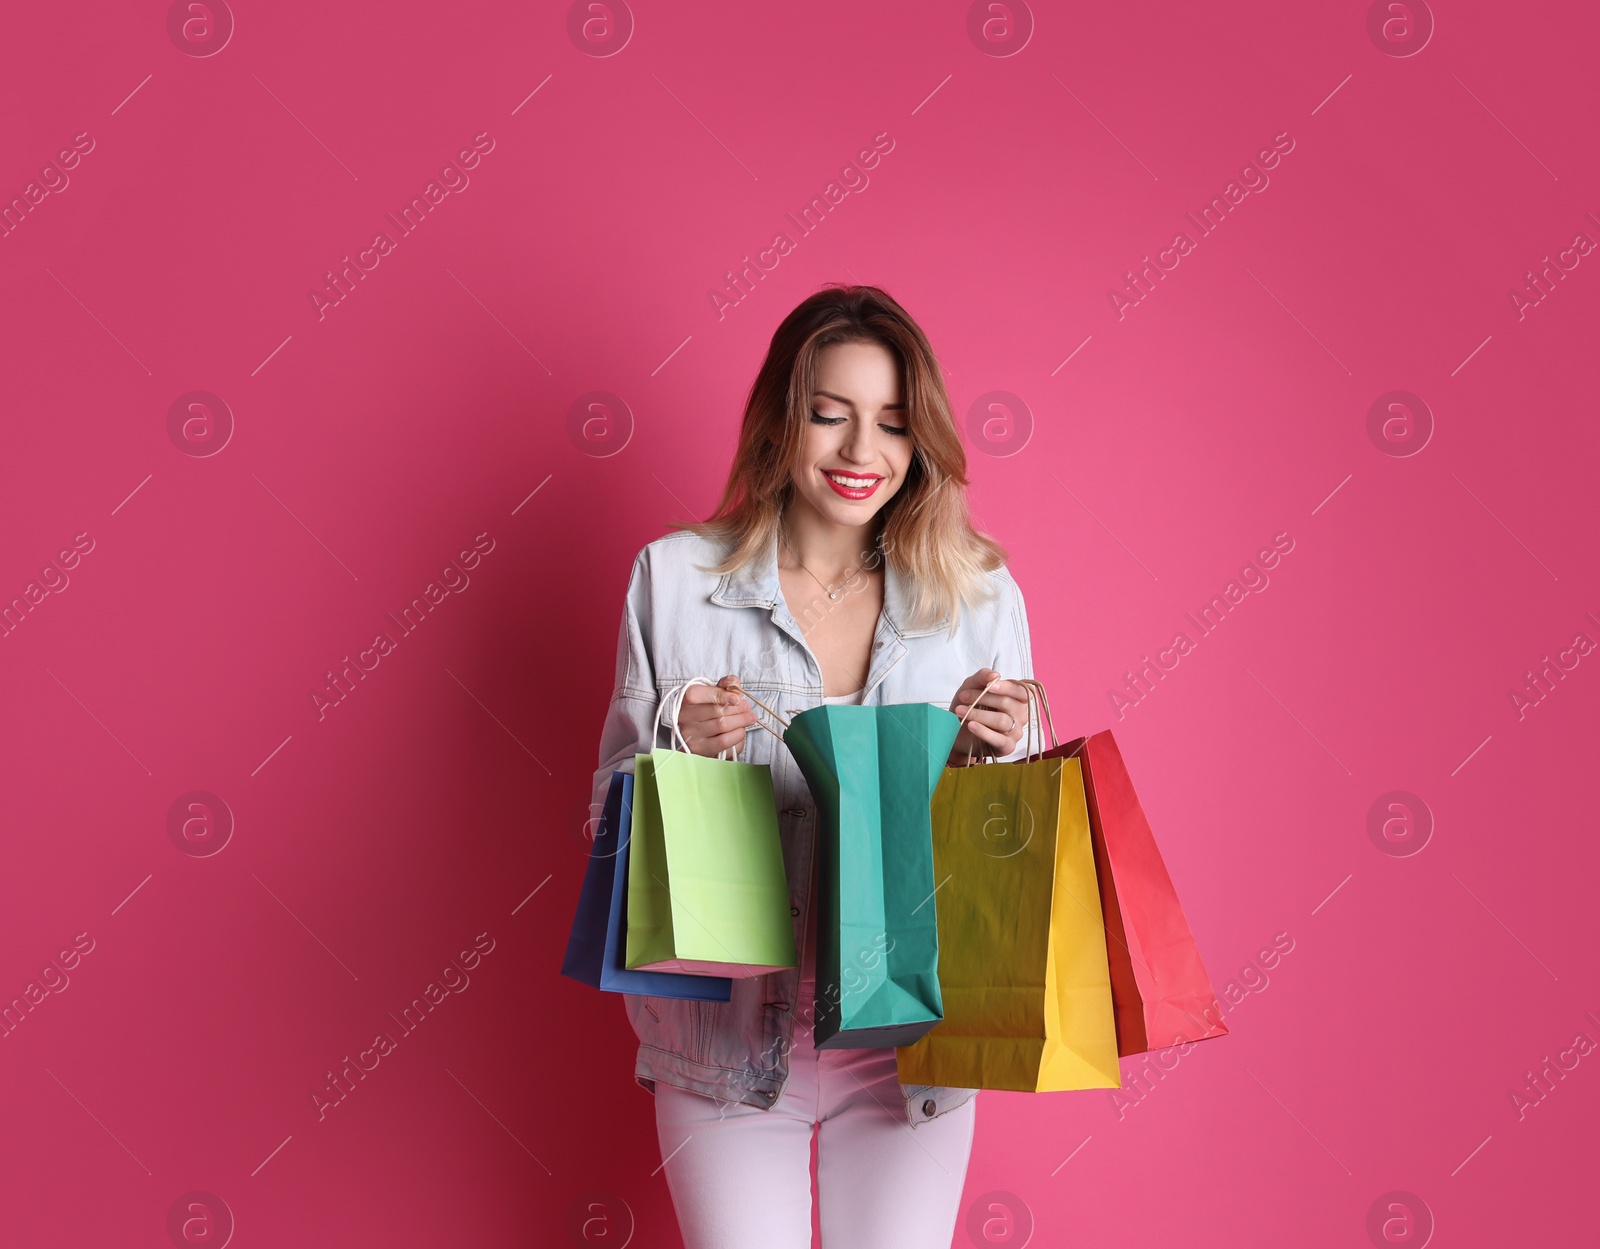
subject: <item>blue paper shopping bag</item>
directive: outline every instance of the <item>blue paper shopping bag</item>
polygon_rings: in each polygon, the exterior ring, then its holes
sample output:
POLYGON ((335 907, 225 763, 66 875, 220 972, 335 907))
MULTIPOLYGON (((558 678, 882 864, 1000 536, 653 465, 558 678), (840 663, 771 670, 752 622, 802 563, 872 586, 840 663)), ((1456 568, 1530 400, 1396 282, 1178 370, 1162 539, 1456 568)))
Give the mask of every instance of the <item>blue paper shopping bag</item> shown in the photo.
POLYGON ((590 856, 562 968, 562 974, 601 990, 684 999, 725 1002, 731 999, 730 978, 679 973, 630 970, 624 967, 626 900, 633 775, 620 770, 614 771, 590 856))

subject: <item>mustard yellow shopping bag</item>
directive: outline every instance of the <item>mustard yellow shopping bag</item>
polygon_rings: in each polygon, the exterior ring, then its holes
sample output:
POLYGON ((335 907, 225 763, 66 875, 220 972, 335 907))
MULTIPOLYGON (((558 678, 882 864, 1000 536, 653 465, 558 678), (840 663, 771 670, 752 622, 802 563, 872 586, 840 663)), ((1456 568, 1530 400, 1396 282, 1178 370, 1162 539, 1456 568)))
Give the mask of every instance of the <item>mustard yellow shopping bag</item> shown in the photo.
MULTIPOLYGON (((1121 1087, 1107 948, 1082 771, 1075 757, 945 768, 931 802, 939 981, 945 1017, 917 1042, 897 1049, 898 1080, 910 1084, 1038 1092, 1121 1087)), ((1030 713, 1030 734, 1039 717, 1030 713)))

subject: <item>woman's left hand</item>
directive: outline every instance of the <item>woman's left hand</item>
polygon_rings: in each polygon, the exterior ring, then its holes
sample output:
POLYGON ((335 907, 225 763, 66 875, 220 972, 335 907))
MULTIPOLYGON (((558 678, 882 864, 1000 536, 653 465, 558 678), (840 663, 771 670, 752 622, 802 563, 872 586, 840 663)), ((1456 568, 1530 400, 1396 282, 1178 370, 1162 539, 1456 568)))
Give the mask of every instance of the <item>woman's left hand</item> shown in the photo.
POLYGON ((949 708, 957 716, 965 715, 970 705, 982 695, 981 701, 966 719, 948 759, 947 766, 961 766, 967 763, 969 752, 974 756, 992 755, 999 756, 1012 752, 1021 740, 1029 719, 1028 699, 1025 687, 1013 680, 997 680, 1001 674, 993 669, 981 669, 965 680, 949 708), (981 691, 992 681, 996 682, 985 695, 981 691))

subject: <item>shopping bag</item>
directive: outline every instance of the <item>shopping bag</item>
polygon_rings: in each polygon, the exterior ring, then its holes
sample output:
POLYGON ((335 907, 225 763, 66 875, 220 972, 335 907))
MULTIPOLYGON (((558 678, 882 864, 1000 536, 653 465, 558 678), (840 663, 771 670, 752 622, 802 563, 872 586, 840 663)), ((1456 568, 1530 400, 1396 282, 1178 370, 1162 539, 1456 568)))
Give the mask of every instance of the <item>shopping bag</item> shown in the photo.
POLYGON ((919 1040, 896 1051, 899 1083, 1038 1092, 1121 1087, 1110 977, 1081 765, 1077 759, 1057 758, 946 768, 931 801, 931 828, 937 895, 939 973, 945 1018, 919 1040))
MULTIPOLYGON (((1044 750, 1041 758, 1077 758, 1082 765, 1104 917, 1119 1050, 1124 1056, 1225 1035, 1228 1031, 1197 946, 1118 747, 1109 729, 1044 750)), ((1040 706, 1053 743, 1055 735, 1043 686, 1038 687, 1040 706)))
POLYGON ((728 1002, 731 998, 730 978, 630 970, 623 966, 626 908, 627 866, 629 857, 633 776, 623 770, 614 771, 592 846, 561 971, 564 975, 605 991, 685 999, 728 1002))
POLYGON ((797 966, 789 896, 769 765, 690 754, 677 723, 684 691, 692 684, 715 684, 698 676, 676 690, 678 705, 671 718, 674 747, 635 755, 627 903, 626 968, 745 978, 797 966))
POLYGON ((792 716, 782 735, 805 777, 818 810, 818 854, 815 1049, 905 1046, 925 1033, 944 1016, 938 976, 939 950, 929 803, 961 724, 955 714, 927 702, 881 706, 821 705, 792 716))

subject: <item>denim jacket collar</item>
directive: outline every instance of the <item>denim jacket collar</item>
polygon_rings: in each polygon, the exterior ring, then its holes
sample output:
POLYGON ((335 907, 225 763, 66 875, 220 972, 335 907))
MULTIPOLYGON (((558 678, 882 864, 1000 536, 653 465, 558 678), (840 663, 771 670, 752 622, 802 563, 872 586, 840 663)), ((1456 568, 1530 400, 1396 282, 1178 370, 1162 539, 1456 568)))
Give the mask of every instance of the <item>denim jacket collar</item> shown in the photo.
MULTIPOLYGON (((777 562, 778 536, 775 529, 765 555, 730 573, 725 573, 709 600, 721 606, 736 607, 758 606, 774 610, 782 599, 777 562)), ((933 624, 915 629, 903 627, 902 623, 910 618, 910 595, 908 581, 895 567, 892 561, 884 557, 884 590, 883 619, 898 639, 926 636, 948 628, 950 619, 946 615, 933 624)))

